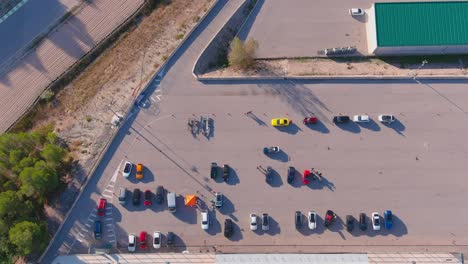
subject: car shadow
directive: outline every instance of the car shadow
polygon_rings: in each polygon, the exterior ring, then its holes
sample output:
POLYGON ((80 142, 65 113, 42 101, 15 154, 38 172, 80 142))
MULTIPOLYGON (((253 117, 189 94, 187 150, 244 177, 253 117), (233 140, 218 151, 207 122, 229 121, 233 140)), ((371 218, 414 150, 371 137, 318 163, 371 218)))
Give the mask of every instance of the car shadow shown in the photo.
MULTIPOLYGON (((235 207, 233 203, 232 203, 230 199, 228 199, 223 193, 223 203, 222 207, 216 209, 222 214, 227 215, 231 214, 235 211, 235 207)), ((214 197, 213 198, 214 200, 214 197)))
POLYGON ((196 224, 197 222, 197 212, 198 212, 196 207, 185 206, 184 199, 184 197, 180 195, 179 194, 176 198, 176 212, 172 214, 178 219, 188 224, 196 224))
POLYGON ((307 185, 308 187, 312 189, 319 190, 326 188, 334 192, 336 188, 333 182, 330 182, 327 178, 322 175, 323 176, 317 176, 317 179, 315 180, 310 179, 310 184, 307 185))
MULTIPOLYGON (((164 202, 165 200, 160 204, 155 201, 155 195, 153 192, 152 200, 152 204, 149 209, 156 213, 159 212, 161 212, 167 209, 167 203, 164 202)), ((163 197, 165 197, 164 195, 163 197)))
MULTIPOLYGON (((302 180, 302 176, 300 172, 297 170, 295 170, 294 177, 293 181, 289 184, 293 187, 296 188, 301 188, 299 187, 303 186, 302 180)), ((286 178, 287 176, 287 171, 286 173, 286 178)))
POLYGON ((391 229, 389 230, 385 228, 385 224, 383 218, 382 219, 382 226, 380 231, 382 236, 393 235, 399 237, 401 237, 409 233, 406 226, 402 220, 398 217, 395 215, 393 215, 393 225, 391 229))
POLYGON ((120 211, 117 207, 112 204, 112 218, 114 223, 120 223, 122 220, 122 215, 120 211))
POLYGON ((275 160, 283 162, 287 162, 289 161, 289 157, 288 154, 281 149, 280 149, 278 153, 268 154, 267 156, 272 159, 275 160))
POLYGON ((274 127, 278 130, 282 132, 283 132, 294 135, 298 133, 301 129, 294 123, 289 124, 291 125, 280 127, 274 127))
MULTIPOLYGON (((281 229, 279 224, 270 214, 269 223, 269 230, 263 232, 266 234, 271 235, 281 234, 281 229)), ((261 230, 261 225, 260 228, 261 230)))
POLYGON ((144 190, 141 190, 140 188, 140 201, 138 205, 134 205, 133 202, 133 190, 129 191, 129 200, 127 201, 126 208, 129 210, 127 211, 133 212, 146 210, 148 208, 143 204, 144 202, 144 190))
POLYGON ((180 253, 184 251, 186 251, 187 247, 185 243, 181 237, 175 233, 173 233, 174 235, 174 244, 171 246, 167 245, 167 232, 166 234, 162 234, 163 239, 162 240, 164 244, 163 243, 164 246, 158 251, 165 252, 175 252, 180 253))
POLYGON ((359 126, 368 130, 374 131, 376 132, 381 130, 380 126, 371 118, 370 117, 369 122, 363 122, 357 123, 359 126))
POLYGON ((392 129, 397 133, 402 136, 404 136, 403 132, 404 132, 406 128, 403 123, 400 122, 398 118, 397 120, 395 117, 395 121, 389 124, 387 123, 382 123, 387 127, 388 127, 392 129))
POLYGON ((279 173, 274 169, 272 169, 271 176, 271 180, 268 184, 272 187, 279 187, 284 184, 279 173))
POLYGON ((360 133, 361 129, 360 128, 355 122, 350 121, 346 123, 335 123, 336 126, 345 131, 347 131, 353 133, 360 133))
POLYGON ((217 214, 216 210, 209 210, 207 209, 209 215, 209 219, 210 223, 209 224, 209 228, 206 230, 205 231, 206 233, 212 236, 214 236, 217 234, 222 232, 222 228, 221 224, 217 218, 216 216, 217 214))
POLYGON ((243 237, 242 231, 241 230, 239 226, 234 221, 232 222, 233 226, 233 233, 231 237, 227 238, 228 240, 233 241, 240 241, 243 237))
POLYGON ((316 124, 305 124, 305 126, 312 130, 323 133, 324 134, 330 133, 330 131, 325 125, 322 121, 318 120, 316 124))
POLYGON ((232 185, 236 185, 240 183, 240 180, 236 171, 234 168, 230 167, 230 171, 229 176, 226 181, 227 184, 232 185))

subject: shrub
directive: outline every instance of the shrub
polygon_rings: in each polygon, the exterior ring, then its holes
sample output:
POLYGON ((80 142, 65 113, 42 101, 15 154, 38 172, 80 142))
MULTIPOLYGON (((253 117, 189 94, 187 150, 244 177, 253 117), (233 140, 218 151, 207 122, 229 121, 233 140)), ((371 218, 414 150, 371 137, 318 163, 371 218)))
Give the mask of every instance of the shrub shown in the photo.
POLYGON ((229 52, 228 57, 229 64, 233 67, 238 69, 245 70, 250 68, 254 65, 254 61, 255 53, 258 48, 258 44, 257 41, 251 38, 245 42, 241 41, 237 36, 231 43, 229 52))

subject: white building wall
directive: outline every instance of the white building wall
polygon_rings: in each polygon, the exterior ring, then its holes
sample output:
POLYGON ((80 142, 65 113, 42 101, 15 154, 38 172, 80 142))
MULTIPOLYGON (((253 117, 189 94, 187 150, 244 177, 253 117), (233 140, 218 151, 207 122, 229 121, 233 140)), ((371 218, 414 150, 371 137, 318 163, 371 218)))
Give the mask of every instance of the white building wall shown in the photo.
POLYGON ((373 54, 380 56, 387 56, 410 55, 432 55, 455 54, 461 54, 468 53, 468 45, 456 45, 452 46, 410 46, 388 47, 378 47, 373 50, 373 54))
POLYGON ((366 22, 366 29, 367 45, 368 53, 372 55, 377 48, 377 39, 376 24, 376 20, 374 4, 372 4, 371 8, 367 10, 366 11, 366 17, 367 21, 366 22))

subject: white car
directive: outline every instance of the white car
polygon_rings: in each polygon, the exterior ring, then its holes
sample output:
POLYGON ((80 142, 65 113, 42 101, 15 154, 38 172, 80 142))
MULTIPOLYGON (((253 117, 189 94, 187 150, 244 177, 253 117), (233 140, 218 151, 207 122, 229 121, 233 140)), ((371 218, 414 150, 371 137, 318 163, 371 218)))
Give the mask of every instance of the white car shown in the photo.
POLYGON ((250 229, 254 231, 255 230, 257 230, 257 215, 253 213, 251 213, 250 216, 250 229))
POLYGON ((126 161, 122 172, 123 177, 128 178, 130 176, 132 169, 133 165, 132 162, 128 161, 126 161))
POLYGON ((308 214, 308 225, 309 229, 314 230, 316 228, 317 218, 317 214, 313 211, 309 211, 308 214))
POLYGON ((129 234, 128 237, 128 251, 130 252, 134 252, 136 248, 136 238, 135 234, 129 234))
POLYGON ((349 14, 352 16, 360 16, 364 15, 364 10, 360 8, 353 8, 349 9, 349 14))
POLYGON ((158 249, 161 247, 161 233, 159 231, 155 231, 153 234, 153 248, 158 249))
POLYGON ((380 218, 379 214, 377 212, 373 212, 372 215, 372 222, 373 230, 377 231, 380 230, 381 227, 380 218))
POLYGON ((378 120, 383 123, 387 123, 389 124, 395 121, 395 117, 392 115, 385 114, 383 115, 379 115, 378 120))
POLYGON ((209 227, 208 211, 204 210, 202 211, 201 212, 201 227, 203 230, 207 230, 209 227))
POLYGON ((370 119, 368 115, 356 115, 353 117, 353 121, 359 123, 365 123, 370 122, 370 119))

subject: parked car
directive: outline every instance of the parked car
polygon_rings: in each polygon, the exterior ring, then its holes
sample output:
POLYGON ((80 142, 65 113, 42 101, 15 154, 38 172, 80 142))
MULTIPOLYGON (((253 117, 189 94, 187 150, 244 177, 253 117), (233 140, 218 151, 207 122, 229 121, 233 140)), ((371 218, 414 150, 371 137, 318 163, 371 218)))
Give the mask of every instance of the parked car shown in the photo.
POLYGON ((370 122, 370 119, 368 115, 356 115, 353 117, 353 121, 357 123, 365 123, 370 122))
POLYGON ((214 197, 214 203, 215 207, 219 207, 218 208, 222 207, 223 203, 223 194, 218 192, 215 192, 214 197))
POLYGON ((139 163, 138 165, 137 163, 136 170, 136 179, 140 180, 143 179, 143 172, 144 168, 143 164, 139 163))
POLYGON ((263 153, 266 155, 278 153, 280 150, 281 149, 277 146, 273 146, 271 147, 264 147, 263 149, 263 153))
POLYGON ((98 204, 97 211, 97 215, 101 217, 105 215, 105 211, 107 204, 107 200, 104 198, 100 198, 98 204))
POLYGON ((216 179, 218 174, 218 166, 216 162, 212 162, 211 165, 210 176, 212 179, 216 179))
POLYGON ((348 232, 352 232, 354 228, 354 217, 351 215, 347 215, 346 218, 346 227, 348 232))
POLYGON ((395 117, 392 115, 388 115, 384 114, 386 115, 380 115, 379 114, 378 119, 380 122, 389 124, 395 121, 395 117))
POLYGON ((388 210, 385 210, 383 216, 384 214, 385 228, 388 230, 392 229, 393 225, 393 216, 392 211, 388 210))
POLYGON ((207 230, 209 227, 209 222, 208 211, 206 210, 202 210, 201 213, 201 227, 203 230, 207 230))
POLYGON ((174 246, 175 242, 175 236, 173 232, 168 232, 166 237, 167 239, 167 246, 170 247, 174 246))
POLYGON ((140 243, 140 249, 146 249, 147 247, 147 233, 146 231, 142 231, 141 233, 140 231, 140 237, 139 235, 140 243))
POLYGON ((349 14, 352 16, 363 16, 365 14, 363 9, 359 8, 353 8, 349 9, 349 14))
POLYGON ((132 162, 128 161, 126 161, 122 172, 123 177, 128 178, 130 176, 133 166, 132 162))
POLYGON ((152 202, 151 203, 151 198, 152 194, 150 190, 146 190, 144 193, 144 205, 148 207, 149 206, 151 206, 152 202))
POLYGON ((232 220, 230 219, 225 219, 224 226, 224 235, 227 239, 228 238, 232 236, 234 231, 233 224, 232 220))
POLYGON ((287 181, 290 185, 291 184, 295 181, 294 180, 296 172, 295 168, 291 166, 291 167, 288 168, 287 181))
POLYGON ((134 252, 136 248, 136 238, 135 234, 132 234, 132 233, 128 235, 128 251, 130 252, 134 252))
POLYGON ((267 213, 263 213, 262 216, 262 230, 264 231, 268 231, 269 229, 269 221, 270 223, 269 215, 267 213))
POLYGON ((339 115, 341 116, 336 116, 333 118, 333 122, 336 123, 348 123, 350 121, 350 117, 348 116, 343 116, 339 115))
POLYGON ((309 211, 308 214, 308 225, 309 229, 313 230, 316 229, 317 218, 317 214, 313 211, 309 211))
POLYGON ((159 231, 155 231, 153 234, 153 248, 158 249, 161 247, 161 233, 159 231))
POLYGON ((141 196, 141 192, 140 189, 137 188, 133 190, 133 195, 132 199, 133 205, 139 205, 140 203, 141 196))
POLYGON ((306 185, 310 184, 310 179, 312 176, 310 170, 304 170, 303 177, 303 184, 306 185))
POLYGON ((301 229, 303 224, 302 215, 303 214, 299 211, 296 211, 295 214, 295 223, 296 229, 301 229))
POLYGON ((331 210, 327 210, 324 220, 324 224, 327 228, 334 222, 337 217, 335 213, 331 210))
POLYGON ((98 220, 94 222, 94 237, 96 240, 100 240, 102 237, 102 222, 99 220, 98 220))
POLYGON ((380 217, 378 213, 377 212, 373 212, 372 215, 372 220, 373 230, 377 231, 380 230, 380 217))
POLYGON ((255 213, 251 213, 250 216, 250 229, 253 230, 257 230, 257 215, 255 213))
POLYGON ((291 124, 293 122, 287 118, 276 118, 271 120, 271 125, 275 127, 280 126, 287 126, 291 124))
POLYGON ((271 166, 267 166, 265 174, 266 179, 265 177, 265 179, 267 183, 271 184, 272 182, 272 178, 273 170, 271 166))
POLYGON ((226 181, 227 181, 229 176, 230 170, 230 168, 228 164, 224 164, 223 167, 223 180, 226 181))
POLYGON ((316 124, 318 122, 318 118, 314 116, 309 116, 311 117, 305 117, 303 120, 303 124, 307 125, 308 124, 316 124))
POLYGON ((365 213, 360 213, 359 218, 359 228, 363 231, 365 231, 367 228, 367 223, 366 218, 367 218, 365 213))
POLYGON ((155 199, 158 204, 162 204, 164 201, 164 194, 165 190, 164 190, 163 186, 158 186, 156 190, 156 195, 155 199))

